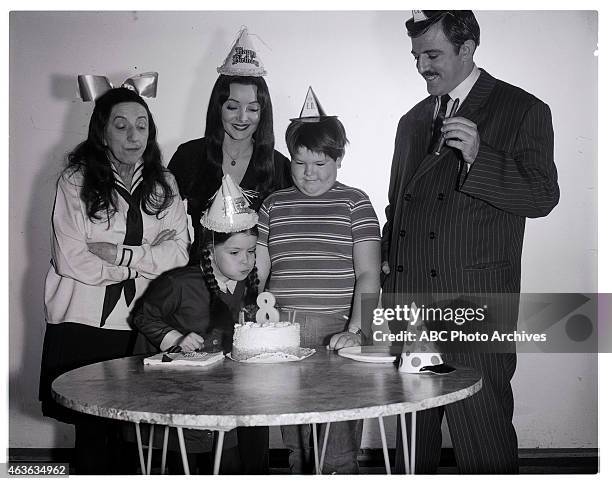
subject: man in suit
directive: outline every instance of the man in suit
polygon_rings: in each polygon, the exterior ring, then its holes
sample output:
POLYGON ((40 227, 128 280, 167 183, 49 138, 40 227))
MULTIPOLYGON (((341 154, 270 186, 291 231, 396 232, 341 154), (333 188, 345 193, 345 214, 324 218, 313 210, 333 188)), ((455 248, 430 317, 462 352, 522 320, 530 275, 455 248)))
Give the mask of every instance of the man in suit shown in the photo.
MULTIPOLYGON (((529 93, 495 78, 475 65, 473 57, 480 40, 480 28, 472 11, 413 11, 413 18, 406 23, 418 72, 425 78, 429 95, 402 117, 397 128, 382 246, 383 300, 400 302, 402 293, 502 293, 511 295, 489 312, 492 320, 510 327, 516 326, 520 288, 520 267, 525 219, 546 216, 559 201, 556 169, 553 160, 553 132, 551 114, 547 105, 529 93), (455 116, 443 120, 454 103, 459 105, 455 116)), ((510 382, 516 366, 516 352, 449 353, 445 356, 449 363, 478 369, 483 375, 483 390, 470 398, 447 406, 418 413, 416 473, 434 473, 439 465, 442 416, 446 414, 458 468, 461 473, 518 473, 518 443, 512 422, 513 398, 510 382)), ((397 439, 397 470, 403 470, 401 439, 397 439)))

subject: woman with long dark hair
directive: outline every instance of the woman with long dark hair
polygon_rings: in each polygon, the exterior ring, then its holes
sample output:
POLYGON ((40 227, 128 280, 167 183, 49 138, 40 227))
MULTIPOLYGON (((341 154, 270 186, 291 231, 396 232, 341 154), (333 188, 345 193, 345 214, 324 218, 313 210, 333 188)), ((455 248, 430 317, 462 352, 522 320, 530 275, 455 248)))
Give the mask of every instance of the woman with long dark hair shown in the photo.
POLYGON ((186 216, 174 178, 162 165, 153 118, 145 101, 135 92, 125 87, 108 91, 97 99, 89 124, 88 137, 68 155, 68 164, 58 180, 52 219, 52 264, 45 281, 46 329, 41 367, 40 396, 44 415, 75 425, 75 467, 77 473, 105 474, 117 470, 111 451, 119 452, 118 425, 109 420, 73 412, 55 403, 51 395, 51 383, 59 375, 74 368, 100 361, 131 355, 136 333, 130 326, 129 315, 134 303, 143 293, 150 281, 169 269, 185 265, 188 259, 189 239, 186 216))
POLYGON ((195 241, 190 252, 190 263, 199 263, 198 251, 201 228, 199 220, 203 210, 220 185, 223 174, 229 174, 243 190, 256 192, 251 199, 251 207, 257 211, 265 198, 273 191, 291 186, 290 164, 286 157, 274 149, 273 117, 271 100, 267 85, 263 77, 265 71, 248 39, 246 28, 241 33, 224 64, 218 70, 220 74, 211 92, 207 113, 204 137, 189 141, 179 146, 168 166, 177 180, 182 198, 187 200, 187 210, 192 222, 195 241))

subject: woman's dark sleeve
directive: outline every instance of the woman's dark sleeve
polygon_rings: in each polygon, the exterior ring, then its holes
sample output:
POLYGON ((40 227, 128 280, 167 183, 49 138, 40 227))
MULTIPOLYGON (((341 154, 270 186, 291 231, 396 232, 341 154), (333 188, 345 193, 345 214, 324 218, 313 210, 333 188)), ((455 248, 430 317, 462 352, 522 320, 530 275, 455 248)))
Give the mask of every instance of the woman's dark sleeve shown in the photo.
POLYGON ((169 162, 168 167, 169 171, 173 174, 177 182, 182 199, 189 199, 191 204, 191 199, 195 196, 199 196, 202 191, 206 191, 202 184, 207 181, 205 176, 209 170, 208 164, 206 162, 206 143, 204 138, 200 138, 185 142, 179 146, 169 162))
POLYGON ((291 174, 290 162, 284 155, 279 152, 275 150, 274 153, 275 175, 275 185, 274 190, 282 189, 287 188, 293 185, 291 174))
POLYGON ((187 198, 189 173, 189 157, 186 152, 185 145, 180 145, 172 157, 167 168, 172 173, 176 180, 178 185, 180 194, 182 199, 187 198))
POLYGON ((210 181, 211 177, 207 175, 209 171, 205 159, 206 144, 204 139, 195 139, 180 145, 168 164, 168 168, 175 177, 182 199, 187 199, 187 212, 190 218, 193 229, 193 241, 190 248, 188 265, 197 264, 199 260, 198 248, 200 243, 201 227, 199 220, 205 203, 209 199, 210 181))

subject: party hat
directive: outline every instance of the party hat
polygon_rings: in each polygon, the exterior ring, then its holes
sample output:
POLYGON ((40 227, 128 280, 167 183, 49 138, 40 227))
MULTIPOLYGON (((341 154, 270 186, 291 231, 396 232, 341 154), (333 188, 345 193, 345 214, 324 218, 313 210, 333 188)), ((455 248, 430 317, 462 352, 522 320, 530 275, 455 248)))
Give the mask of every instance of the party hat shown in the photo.
MULTIPOLYGON (((406 373, 420 374, 427 373, 442 374, 454 371, 454 368, 444 363, 442 356, 436 344, 424 338, 427 333, 424 325, 422 319, 418 318, 414 321, 409 321, 416 333, 415 341, 405 343, 402 352, 399 363, 399 372, 406 373)), ((411 314, 417 314, 416 304, 413 301, 411 309, 411 314)))
POLYGON ((445 10, 412 10, 413 17, 406 22, 405 25, 410 35, 414 35, 418 32, 422 32, 438 21, 444 16, 448 14, 452 14, 451 11, 445 10))
POLYGON ((411 343, 408 349, 403 349, 399 364, 399 371, 405 373, 412 373, 416 374, 429 373, 433 373, 437 374, 448 373, 455 369, 444 363, 442 356, 437 350, 433 349, 426 344, 420 343, 411 343))
POLYGON ((218 232, 228 233, 239 232, 250 228, 256 225, 258 221, 258 215, 250 206, 246 195, 241 189, 232 179, 230 175, 226 174, 223 177, 221 186, 214 196, 213 201, 209 208, 203 214, 200 221, 203 227, 218 232))
POLYGON ((312 88, 309 86, 305 100, 302 109, 298 118, 292 118, 291 121, 318 122, 328 118, 334 118, 338 116, 330 116, 326 114, 322 106, 312 88))
POLYGON ((240 31, 238 38, 232 47, 222 66, 216 68, 219 74, 238 76, 250 76, 261 77, 267 75, 261 60, 250 41, 248 32, 246 27, 240 31))
POLYGON ((427 16, 425 14, 422 10, 412 10, 414 23, 415 22, 419 22, 427 20, 427 16))

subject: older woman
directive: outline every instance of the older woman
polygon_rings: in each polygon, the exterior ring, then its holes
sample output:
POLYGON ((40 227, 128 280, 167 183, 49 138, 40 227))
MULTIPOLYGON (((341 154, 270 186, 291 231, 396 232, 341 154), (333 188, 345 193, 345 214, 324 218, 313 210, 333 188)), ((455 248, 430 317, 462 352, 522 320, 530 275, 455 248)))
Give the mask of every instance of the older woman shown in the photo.
POLYGON ((251 207, 257 211, 265 198, 274 191, 291 185, 290 165, 286 157, 274 149, 273 117, 271 100, 267 85, 263 77, 266 73, 255 51, 248 40, 246 28, 241 33, 224 64, 218 70, 221 74, 213 87, 208 106, 204 137, 189 141, 179 146, 168 166, 176 178, 182 198, 187 199, 187 209, 193 225, 195 241, 190 252, 190 263, 199 263, 197 249, 201 232, 200 217, 209 200, 219 188, 224 174, 229 174, 243 189, 256 192, 251 202, 251 207))
POLYGON ((44 415, 75 425, 75 465, 78 473, 107 473, 112 469, 107 450, 114 445, 110 442, 113 426, 110 421, 71 412, 54 403, 50 391, 51 382, 60 374, 86 364, 130 355, 135 337, 128 320, 129 312, 150 281, 170 269, 187 263, 189 239, 186 216, 173 176, 163 168, 153 119, 146 103, 137 93, 125 88, 110 89, 97 100, 90 120, 88 137, 68 155, 68 164, 58 180, 52 222, 52 264, 45 283, 46 330, 41 368, 40 393, 44 415))

